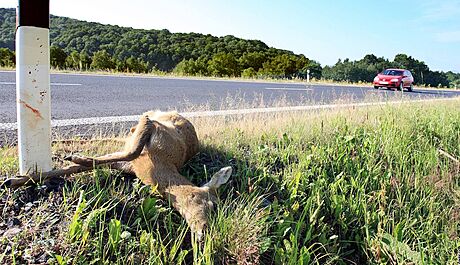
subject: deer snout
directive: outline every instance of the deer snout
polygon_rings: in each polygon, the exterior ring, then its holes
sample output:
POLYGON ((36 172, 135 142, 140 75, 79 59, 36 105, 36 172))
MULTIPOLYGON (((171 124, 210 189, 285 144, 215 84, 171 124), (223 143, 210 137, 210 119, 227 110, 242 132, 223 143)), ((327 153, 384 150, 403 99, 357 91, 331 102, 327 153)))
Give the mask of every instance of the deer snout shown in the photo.
POLYGON ((197 240, 200 241, 203 239, 204 233, 204 232, 207 228, 208 224, 207 219, 201 219, 196 222, 193 222, 189 223, 190 228, 192 233, 196 236, 197 240))
POLYGON ((214 204, 212 201, 212 195, 210 195, 207 188, 195 187, 188 186, 186 187, 178 187, 171 192, 174 193, 176 201, 175 206, 176 208, 185 219, 190 228, 192 233, 196 235, 198 239, 201 239, 208 224, 208 215, 209 211, 213 208, 214 204))

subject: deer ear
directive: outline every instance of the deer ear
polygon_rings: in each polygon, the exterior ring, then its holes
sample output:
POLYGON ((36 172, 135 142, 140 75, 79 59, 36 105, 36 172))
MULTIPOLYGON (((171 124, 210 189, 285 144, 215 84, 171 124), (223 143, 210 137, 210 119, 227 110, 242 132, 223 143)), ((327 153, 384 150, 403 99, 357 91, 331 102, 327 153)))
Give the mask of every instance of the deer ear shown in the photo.
POLYGON ((131 134, 132 133, 134 133, 136 129, 136 126, 132 127, 130 129, 131 134))
POLYGON ((210 189, 216 189, 220 187, 222 185, 226 183, 229 179, 232 173, 232 167, 228 166, 221 169, 216 173, 213 176, 209 182, 203 185, 203 187, 207 187, 210 189))

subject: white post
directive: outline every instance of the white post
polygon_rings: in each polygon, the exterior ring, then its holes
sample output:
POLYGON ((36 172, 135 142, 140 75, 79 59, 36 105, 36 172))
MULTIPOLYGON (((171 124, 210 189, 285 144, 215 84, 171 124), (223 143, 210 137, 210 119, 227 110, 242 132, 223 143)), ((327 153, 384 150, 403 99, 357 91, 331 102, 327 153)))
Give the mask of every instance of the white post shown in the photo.
POLYGON ((307 81, 309 84, 310 80, 310 71, 311 70, 307 69, 307 81))
POLYGON ((16 52, 16 81, 17 103, 18 140, 19 158, 19 169, 21 175, 33 172, 44 172, 52 169, 51 152, 51 123, 50 100, 50 72, 49 37, 49 0, 19 0, 17 11, 16 52))

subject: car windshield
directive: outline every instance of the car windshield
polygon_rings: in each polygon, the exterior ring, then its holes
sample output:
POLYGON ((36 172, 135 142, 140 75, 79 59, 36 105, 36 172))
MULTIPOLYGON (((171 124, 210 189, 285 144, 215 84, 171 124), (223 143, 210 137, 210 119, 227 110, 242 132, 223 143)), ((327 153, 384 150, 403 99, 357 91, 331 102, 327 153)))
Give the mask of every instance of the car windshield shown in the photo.
POLYGON ((388 69, 383 72, 384 75, 397 76, 401 76, 403 75, 403 71, 397 70, 388 70, 388 69))

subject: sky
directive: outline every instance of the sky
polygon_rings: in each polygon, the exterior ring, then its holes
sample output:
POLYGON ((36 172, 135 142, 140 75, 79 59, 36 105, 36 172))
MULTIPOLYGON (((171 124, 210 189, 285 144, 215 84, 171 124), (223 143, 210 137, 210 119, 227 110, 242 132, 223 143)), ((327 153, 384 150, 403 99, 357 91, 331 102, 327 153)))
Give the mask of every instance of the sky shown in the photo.
MULTIPOLYGON (((215 0, 50 0, 50 10, 51 14, 95 22, 146 29, 167 29, 172 32, 194 32, 218 36, 233 35, 240 38, 261 40, 271 47, 289 50, 319 62, 323 65, 334 65, 339 58, 355 60, 360 59, 367 54, 372 54, 392 60, 397 53, 404 53, 424 62, 433 70, 460 72, 460 0, 328 0, 235 0, 229 1, 215 0)), ((18 0, 1 0, 0 7, 16 7, 18 0)))

